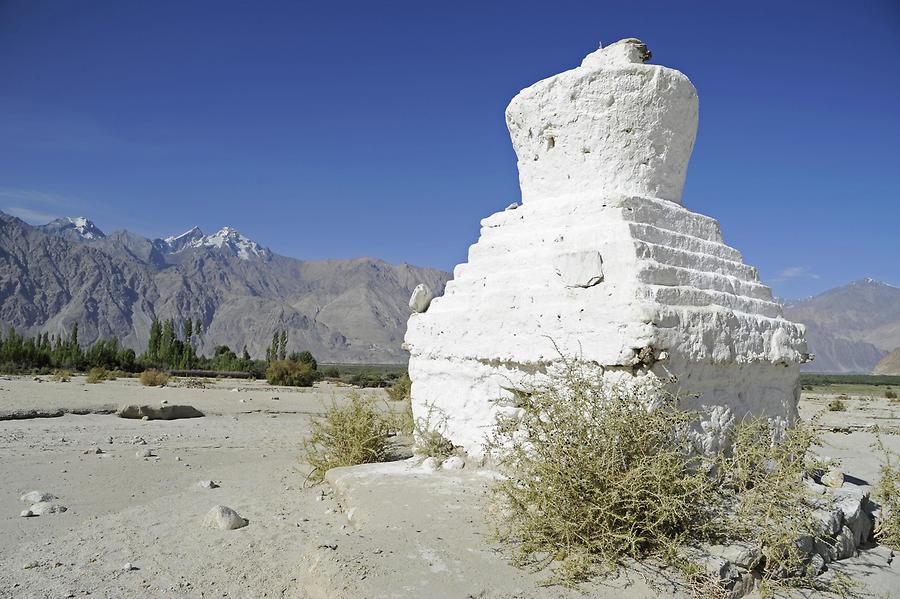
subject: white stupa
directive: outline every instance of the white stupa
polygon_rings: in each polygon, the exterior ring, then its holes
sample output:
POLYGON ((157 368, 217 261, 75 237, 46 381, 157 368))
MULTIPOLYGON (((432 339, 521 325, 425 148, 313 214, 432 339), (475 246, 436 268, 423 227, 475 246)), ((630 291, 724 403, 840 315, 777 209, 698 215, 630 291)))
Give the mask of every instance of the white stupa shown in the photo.
POLYGON ((681 196, 698 123, 698 97, 689 79, 677 70, 644 63, 651 56, 643 42, 629 38, 588 55, 579 67, 545 79, 518 93, 505 112, 517 158, 523 203, 482 220, 481 238, 469 249, 468 262, 457 266, 443 296, 433 299, 425 312, 412 314, 406 337, 414 414, 423 418, 431 408, 446 417, 443 434, 473 455, 481 455, 497 408, 494 402, 531 375, 552 369, 562 353, 601 365, 610 376, 656 376, 669 380, 696 405, 713 409, 702 430, 708 450, 718 447, 729 424, 751 413, 787 426, 796 419, 799 364, 807 358, 803 326, 784 320, 781 307, 738 251, 724 244, 717 221, 681 207, 681 196))

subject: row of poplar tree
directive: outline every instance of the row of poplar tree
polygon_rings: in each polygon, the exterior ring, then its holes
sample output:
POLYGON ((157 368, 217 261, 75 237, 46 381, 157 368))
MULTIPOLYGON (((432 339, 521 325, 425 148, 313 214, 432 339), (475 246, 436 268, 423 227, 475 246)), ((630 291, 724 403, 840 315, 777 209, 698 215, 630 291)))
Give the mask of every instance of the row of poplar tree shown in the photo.
MULTIPOLYGON (((68 335, 55 335, 40 333, 33 337, 25 337, 11 327, 4 336, 0 334, 0 372, 18 373, 50 368, 84 370, 95 367, 132 372, 147 368, 174 370, 206 369, 220 371, 264 372, 268 363, 286 359, 287 334, 284 330, 274 332, 272 345, 267 349, 265 361, 252 359, 245 345, 240 356, 225 345, 215 347, 212 358, 198 354, 197 347, 202 330, 201 320, 188 319, 179 324, 173 319, 152 321, 146 352, 138 356, 134 350, 121 345, 117 337, 99 340, 87 347, 82 347, 79 341, 79 329, 76 322, 68 335)), ((308 351, 289 356, 314 365, 316 361, 308 351)))

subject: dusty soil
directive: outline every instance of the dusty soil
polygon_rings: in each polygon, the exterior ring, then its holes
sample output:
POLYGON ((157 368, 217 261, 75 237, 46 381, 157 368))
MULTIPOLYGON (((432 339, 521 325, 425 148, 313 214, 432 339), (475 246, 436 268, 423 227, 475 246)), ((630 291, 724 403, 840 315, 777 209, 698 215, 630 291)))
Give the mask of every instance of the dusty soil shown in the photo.
MULTIPOLYGON (((0 380, 0 598, 89 597, 409 597, 654 597, 676 593, 663 576, 638 572, 585 589, 587 594, 538 586, 544 576, 513 568, 492 538, 484 492, 490 476, 479 470, 427 473, 410 461, 334 473, 330 485, 304 486, 307 468, 302 459, 301 443, 309 428, 310 419, 346 397, 349 388, 324 385, 302 391, 246 381, 211 381, 206 388, 143 388, 134 379, 87 385, 78 377, 67 383, 21 377, 0 380), (205 417, 165 421, 120 419, 111 413, 122 404, 162 405, 164 399, 169 405, 188 404, 202 411, 205 417), (18 516, 28 505, 18 498, 32 489, 56 494, 69 511, 29 518, 18 516), (250 521, 248 526, 231 532, 201 527, 202 516, 215 504, 228 505, 250 521), (203 489, 196 483, 209 478, 221 484, 217 489, 203 489), (150 447, 158 457, 138 458, 136 452, 150 447)), ((820 425, 826 430, 824 453, 843 460, 846 470, 862 484, 876 479, 879 461, 870 448, 875 436, 868 427, 876 421, 885 430, 900 430, 900 405, 883 400, 849 400, 847 412, 825 412, 820 425)), ((842 562, 841 567, 859 575, 874 594, 900 588, 900 576, 884 551, 842 562)), ((824 410, 830 397, 803 397, 804 417, 824 410)), ((900 451, 900 435, 882 435, 891 448, 900 451)), ((362 391, 383 398, 382 390, 362 391)))

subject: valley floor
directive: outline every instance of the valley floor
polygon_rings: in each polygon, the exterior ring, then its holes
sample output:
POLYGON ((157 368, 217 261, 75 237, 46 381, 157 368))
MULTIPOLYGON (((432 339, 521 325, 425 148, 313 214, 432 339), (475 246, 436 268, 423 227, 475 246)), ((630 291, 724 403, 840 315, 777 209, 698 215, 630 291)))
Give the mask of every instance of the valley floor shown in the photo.
MULTIPOLYGON (((347 397, 348 388, 325 384, 312 389, 286 389, 248 381, 210 381, 205 389, 177 387, 145 388, 132 378, 89 386, 79 376, 66 384, 28 377, 0 378, 0 598, 91 597, 348 597, 578 597, 579 592, 538 586, 543 576, 512 568, 492 540, 484 512, 487 474, 479 470, 427 473, 408 462, 370 467, 365 476, 336 481, 337 495, 326 485, 306 487, 301 445, 311 419, 347 397), (205 413, 203 418, 146 421, 121 419, 109 412, 126 403, 160 405, 164 399, 169 405, 189 404, 205 413), (30 506, 18 498, 33 489, 53 493, 69 511, 25 519, 18 514, 30 506), (204 528, 200 521, 215 504, 228 505, 250 521, 248 526, 232 531, 204 528), (217 489, 202 489, 197 483, 210 478, 221 485, 217 489), (159 457, 143 458, 136 454, 149 447, 159 457)), ((877 421, 884 430, 900 425, 900 406, 883 399, 849 399, 846 412, 824 412, 825 454, 842 459, 846 470, 862 483, 875 481, 879 462, 870 448, 875 436, 866 428, 877 421)), ((841 568, 861 572, 872 593, 890 593, 900 586, 900 573, 883 551, 841 563, 841 568)), ((640 574, 590 588, 590 597, 651 597, 660 595, 640 574)), ((830 397, 805 396, 801 408, 805 417, 824 410, 830 397)), ((889 434, 883 438, 894 450, 900 450, 900 436, 889 434)), ((381 389, 361 391, 383 398, 381 389)))

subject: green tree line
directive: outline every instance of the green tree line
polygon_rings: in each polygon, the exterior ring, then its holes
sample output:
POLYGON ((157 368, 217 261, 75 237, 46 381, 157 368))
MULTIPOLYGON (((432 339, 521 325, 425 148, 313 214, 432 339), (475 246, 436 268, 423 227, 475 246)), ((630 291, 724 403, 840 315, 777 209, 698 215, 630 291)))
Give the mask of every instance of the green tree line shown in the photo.
POLYGON ((69 334, 57 336, 45 332, 26 338, 10 326, 5 336, 0 335, 0 371, 8 373, 21 373, 55 369, 66 369, 84 371, 94 368, 135 372, 151 368, 163 370, 211 370, 219 372, 248 372, 260 378, 264 376, 277 384, 309 385, 320 379, 315 358, 309 351, 287 354, 287 332, 283 330, 274 332, 272 345, 267 349, 266 360, 254 360, 244 346, 240 356, 226 345, 217 346, 211 357, 202 356, 197 349, 202 331, 201 320, 188 319, 178 323, 173 319, 155 320, 151 323, 147 348, 139 357, 134 350, 122 346, 117 338, 101 339, 86 347, 80 345, 78 324, 74 324, 69 334))

